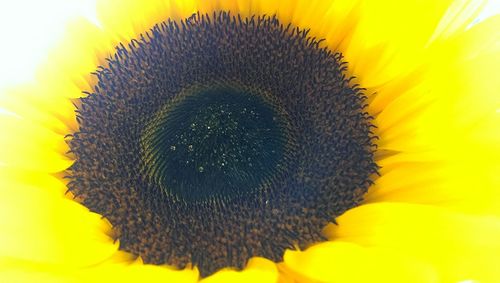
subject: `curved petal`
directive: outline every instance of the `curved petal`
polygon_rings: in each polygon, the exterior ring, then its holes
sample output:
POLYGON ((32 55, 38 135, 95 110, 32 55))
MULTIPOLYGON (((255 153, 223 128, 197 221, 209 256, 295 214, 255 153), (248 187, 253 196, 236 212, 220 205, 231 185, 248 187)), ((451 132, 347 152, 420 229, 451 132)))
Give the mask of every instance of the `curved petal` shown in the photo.
POLYGON ((0 258, 12 258, 34 262, 55 263, 71 267, 80 267, 99 263, 114 254, 118 248, 118 243, 113 243, 110 224, 99 216, 76 202, 63 196, 66 189, 66 185, 56 178, 45 173, 33 172, 10 168, 0 167, 0 258))
POLYGON ((64 140, 64 136, 55 133, 48 129, 16 116, 0 114, 0 131, 3 133, 9 133, 0 139, 0 162, 6 166, 51 173, 58 172, 66 169, 72 164, 71 160, 63 154, 69 150, 64 140))
POLYGON ((193 283, 198 281, 198 271, 189 269, 181 270, 175 270, 163 266, 145 265, 138 261, 130 263, 125 262, 109 262, 81 269, 76 269, 58 265, 44 264, 12 260, 4 260, 0 259, 0 277, 7 282, 20 282, 24 283, 33 282, 69 282, 73 283, 96 282, 166 282, 193 283))
POLYGON ((500 64, 500 17, 496 17, 479 24, 466 32, 439 43, 432 52, 433 63, 429 65, 424 81, 421 86, 407 90, 395 100, 388 104, 376 118, 379 151, 379 155, 384 152, 390 153, 378 159, 382 174, 366 198, 368 202, 387 201, 398 201, 418 203, 439 204, 480 213, 499 213, 500 196, 498 189, 500 182, 498 175, 500 160, 500 133, 497 128, 500 123, 500 97, 498 93, 500 82, 497 78, 500 64))
POLYGON ((396 203, 378 203, 357 207, 348 211, 337 219, 338 225, 329 225, 325 231, 329 238, 355 243, 363 246, 396 250, 400 253, 429 264, 435 268, 439 275, 440 282, 457 282, 467 280, 476 280, 480 282, 496 282, 500 279, 497 268, 497 264, 500 259, 500 218, 496 217, 473 216, 454 212, 434 206, 396 203))
POLYGON ((298 282, 341 282, 345 283, 370 282, 413 282, 417 283, 426 282, 438 282, 438 276, 431 266, 420 261, 409 257, 390 249, 372 248, 368 248, 347 242, 334 241, 321 243, 309 248, 304 251, 288 251, 285 253, 283 266, 284 272, 288 272, 292 273, 294 278, 298 278, 298 282))

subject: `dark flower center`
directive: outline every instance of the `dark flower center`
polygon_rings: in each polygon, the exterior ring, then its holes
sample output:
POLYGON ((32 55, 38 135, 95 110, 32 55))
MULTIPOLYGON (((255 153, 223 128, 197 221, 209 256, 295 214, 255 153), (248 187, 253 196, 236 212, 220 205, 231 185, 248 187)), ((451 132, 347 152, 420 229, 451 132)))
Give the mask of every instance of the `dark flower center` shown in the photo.
POLYGON ((79 129, 68 143, 77 160, 68 171, 69 188, 88 208, 105 216, 113 224, 121 249, 141 256, 146 263, 175 265, 180 268, 193 263, 204 277, 224 267, 242 268, 250 257, 261 256, 280 262, 285 249, 302 248, 324 239, 320 231, 343 212, 359 203, 371 182, 370 176, 378 171, 374 161, 370 117, 363 108, 365 98, 344 73, 346 66, 340 54, 320 47, 320 41, 307 36, 307 31, 281 24, 275 17, 259 16, 243 18, 222 12, 211 15, 194 15, 182 22, 168 21, 158 24, 125 47, 121 45, 107 63, 96 71, 98 81, 91 94, 82 99, 77 114, 79 129))
POLYGON ((165 193, 186 201, 203 200, 210 198, 228 198, 252 192, 258 189, 266 182, 272 181, 284 157, 288 140, 285 134, 287 127, 277 112, 277 108, 264 100, 261 95, 230 88, 217 88, 209 90, 198 90, 193 94, 186 94, 181 101, 169 104, 150 121, 143 135, 143 162, 146 174, 156 181, 165 193))

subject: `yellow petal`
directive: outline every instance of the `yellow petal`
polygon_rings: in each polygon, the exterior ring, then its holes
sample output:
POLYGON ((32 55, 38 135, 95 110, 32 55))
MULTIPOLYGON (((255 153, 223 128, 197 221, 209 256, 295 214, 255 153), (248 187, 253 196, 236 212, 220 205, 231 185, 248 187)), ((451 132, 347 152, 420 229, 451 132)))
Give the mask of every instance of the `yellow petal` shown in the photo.
POLYGON ((376 118, 379 152, 378 164, 382 167, 382 176, 371 189, 366 198, 368 202, 387 201, 396 201, 445 205, 469 212, 500 214, 500 195, 497 190, 500 185, 499 169, 500 159, 500 132, 497 127, 500 123, 500 97, 498 93, 500 82, 496 77, 500 66, 500 46, 493 44, 500 41, 500 17, 495 17, 477 25, 466 32, 439 43, 432 58, 436 61, 425 71, 425 78, 419 86, 408 89, 386 106, 376 118), (449 59, 449 53, 455 54, 449 59))
POLYGON ((336 241, 334 242, 326 242, 318 244, 303 251, 287 251, 285 254, 283 268, 286 272, 290 272, 295 275, 299 282, 339 282, 346 283, 351 282, 355 283, 360 282, 413 282, 417 283, 426 282, 439 282, 436 273, 429 265, 424 263, 391 249, 369 248, 363 247, 352 243, 336 241))
POLYGON ((452 1, 420 1, 416 0, 400 2, 395 2, 390 0, 376 1, 361 1, 359 19, 354 27, 350 40, 341 45, 340 49, 349 63, 350 71, 358 77, 362 86, 370 89, 412 71, 421 64, 424 48, 431 37, 436 27, 452 1))
POLYGON ((177 270, 164 266, 144 265, 138 261, 130 263, 128 262, 115 263, 110 261, 80 269, 74 269, 59 265, 44 264, 8 259, 0 259, 0 279, 10 283, 17 282, 23 283, 34 282, 52 282, 79 283, 94 282, 98 283, 111 282, 128 282, 132 283, 139 282, 168 282, 191 283, 197 282, 198 276, 198 271, 189 269, 177 270))
MULTIPOLYGON (((500 42, 500 32, 497 27, 500 23, 500 16, 484 22, 464 33, 438 46, 434 52, 429 54, 432 60, 424 74, 426 79, 418 79, 420 85, 414 86, 407 82, 398 89, 394 88, 390 90, 381 89, 382 92, 389 91, 401 91, 401 96, 387 103, 386 107, 378 113, 375 122, 379 128, 377 134, 384 139, 378 144, 381 149, 403 151, 418 151, 438 148, 446 153, 456 154, 456 149, 460 150, 469 143, 489 143, 496 146, 500 140, 500 134, 494 128, 500 118, 497 111, 500 107, 500 98, 497 91, 500 86, 500 82, 496 78, 500 61, 500 46, 495 46, 494 42, 500 42), (454 54, 449 58, 449 53, 454 54), (481 42, 473 44, 469 42, 481 42), (460 139, 455 138, 460 135, 460 139)), ((372 112, 378 111, 370 106, 372 112)), ((476 151, 476 146, 470 148, 476 151)))
POLYGON ((500 217, 475 216, 458 213, 432 206, 398 203, 376 203, 353 208, 337 218, 338 225, 329 225, 325 231, 329 238, 356 243, 362 246, 395 250, 405 255, 429 264, 435 268, 439 275, 440 282, 456 282, 466 280, 476 280, 480 282, 498 282, 500 278, 497 268, 497 264, 500 259, 500 217))
POLYGON ((0 108, 32 122, 34 124, 40 125, 61 135, 66 135, 70 129, 57 113, 63 109, 69 107, 73 110, 73 107, 67 103, 55 103, 51 100, 52 104, 48 103, 50 98, 45 100, 40 94, 40 87, 33 83, 9 89, 0 95, 0 108))
POLYGON ((0 140, 0 162, 7 166, 12 167, 45 172, 58 172, 64 170, 70 166, 72 161, 63 154, 69 150, 64 140, 64 136, 53 132, 50 130, 26 120, 12 115, 0 114, 0 132, 9 134, 3 136, 0 140))
POLYGON ((111 230, 110 224, 95 213, 90 213, 88 209, 63 195, 65 185, 55 178, 41 173, 21 171, 14 169, 2 168, 0 176, 2 177, 0 184, 0 258, 14 258, 28 261, 63 264, 69 266, 85 266, 100 262, 109 257, 118 249, 118 243, 114 243, 110 236, 111 230))
MULTIPOLYGON (((97 11, 98 17, 103 27, 105 33, 113 40, 116 46, 120 42, 126 46, 131 40, 137 38, 139 34, 149 30, 157 23, 164 21, 171 10, 171 3, 176 1, 149 0, 147 1, 121 0, 109 0, 105 1, 97 1, 97 11)), ((191 6, 194 1, 183 1, 183 6, 191 6)), ((184 17, 189 16, 193 11, 184 12, 184 17)), ((189 10, 189 8, 184 8, 184 10, 189 10)))
MULTIPOLYGON (((398 202, 435 205, 450 208, 464 212, 479 214, 493 214, 500 215, 499 207, 500 197, 498 190, 500 165, 496 156, 493 160, 455 161, 445 163, 441 161, 417 161, 409 156, 406 162, 402 156, 400 161, 381 169, 381 177, 377 178, 374 184, 365 196, 365 202, 369 203, 384 202, 398 202)), ((418 153, 415 158, 421 158, 418 153)), ((398 154, 395 158, 403 154, 398 154)))

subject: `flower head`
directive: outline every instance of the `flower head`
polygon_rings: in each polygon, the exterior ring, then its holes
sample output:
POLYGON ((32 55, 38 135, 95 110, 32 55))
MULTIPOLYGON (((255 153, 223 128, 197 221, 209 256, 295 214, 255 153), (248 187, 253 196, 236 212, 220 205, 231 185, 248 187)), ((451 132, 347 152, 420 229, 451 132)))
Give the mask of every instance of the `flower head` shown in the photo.
POLYGON ((1 115, 0 125, 6 137, 2 151, 1 228, 0 258, 7 268, 6 278, 24 281, 30 279, 101 281, 165 280, 171 282, 219 281, 420 282, 495 281, 500 279, 495 267, 500 255, 500 221, 498 217, 500 153, 498 75, 500 59, 500 20, 497 16, 470 26, 484 4, 480 1, 294 1, 98 1, 99 26, 82 20, 71 26, 67 37, 42 72, 36 84, 3 95, 0 106, 17 115, 1 115))

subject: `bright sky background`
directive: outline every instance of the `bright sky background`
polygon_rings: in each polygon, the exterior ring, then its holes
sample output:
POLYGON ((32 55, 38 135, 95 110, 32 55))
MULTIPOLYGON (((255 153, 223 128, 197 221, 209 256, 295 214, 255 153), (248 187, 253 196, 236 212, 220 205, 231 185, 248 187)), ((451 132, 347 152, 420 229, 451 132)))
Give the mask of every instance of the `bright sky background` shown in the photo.
MULTIPOLYGON (((70 19, 79 16, 83 16, 96 21, 95 10, 95 0, 0 0, 0 91, 6 87, 28 81, 33 79, 36 67, 44 60, 47 53, 56 43, 63 33, 65 23, 70 19)), ((483 18, 489 15, 500 13, 500 0, 490 0, 490 5, 486 10, 483 18)))

